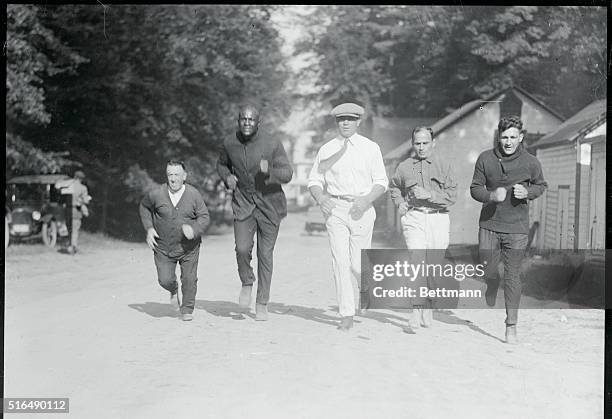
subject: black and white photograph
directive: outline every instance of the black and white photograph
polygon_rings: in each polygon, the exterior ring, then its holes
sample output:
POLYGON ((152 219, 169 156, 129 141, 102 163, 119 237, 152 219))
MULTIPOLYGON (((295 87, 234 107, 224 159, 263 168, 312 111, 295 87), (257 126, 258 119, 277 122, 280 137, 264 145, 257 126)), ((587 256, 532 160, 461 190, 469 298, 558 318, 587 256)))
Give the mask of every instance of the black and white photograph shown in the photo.
POLYGON ((565 5, 472 5, 465 3, 403 5, 119 4, 98 1, 85 4, 22 3, 6 5, 4 54, 6 67, 5 237, 3 296, 3 413, 4 417, 141 418, 470 418, 602 418, 612 409, 606 362, 606 235, 606 206, 612 196, 606 177, 606 139, 609 3, 594 1, 565 5))

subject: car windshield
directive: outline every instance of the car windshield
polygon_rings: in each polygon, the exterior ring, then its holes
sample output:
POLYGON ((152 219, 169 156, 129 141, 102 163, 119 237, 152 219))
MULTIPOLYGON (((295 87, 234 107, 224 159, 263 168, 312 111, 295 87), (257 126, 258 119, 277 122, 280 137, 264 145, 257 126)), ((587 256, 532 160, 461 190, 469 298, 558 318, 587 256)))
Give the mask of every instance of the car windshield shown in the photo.
POLYGON ((11 185, 9 198, 13 203, 22 202, 40 202, 47 198, 48 200, 47 187, 51 185, 37 184, 19 184, 17 185, 11 185))

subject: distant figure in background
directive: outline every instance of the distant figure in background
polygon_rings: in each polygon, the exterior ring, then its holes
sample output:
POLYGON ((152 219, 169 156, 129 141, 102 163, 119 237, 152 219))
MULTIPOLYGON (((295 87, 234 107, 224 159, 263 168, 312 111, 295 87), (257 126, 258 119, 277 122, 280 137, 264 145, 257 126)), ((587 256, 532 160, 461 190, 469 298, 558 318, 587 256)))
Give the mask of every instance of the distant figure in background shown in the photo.
POLYGON ((75 255, 78 249, 78 239, 83 217, 89 217, 89 211, 87 206, 91 200, 87 187, 82 183, 85 178, 84 172, 80 170, 76 170, 72 179, 58 182, 55 186, 59 190, 62 195, 71 195, 70 205, 71 209, 69 214, 70 218, 70 243, 67 249, 68 253, 75 255))
MULTIPOLYGON (((411 134, 414 157, 410 157, 398 165, 390 184, 390 194, 393 201, 398 208, 404 237, 408 249, 435 249, 442 250, 448 248, 450 233, 450 220, 448 207, 454 204, 457 198, 457 185, 450 162, 445 161, 434 153, 435 144, 434 133, 430 127, 416 127, 411 134)), ((433 319, 432 304, 431 299, 426 299, 415 304, 415 324, 430 328, 433 319)))
POLYGON ((365 110, 361 104, 351 100, 334 107, 331 112, 335 119, 338 131, 338 135, 323 145, 319 150, 309 177, 308 187, 312 196, 323 212, 330 243, 335 286, 339 313, 342 319, 338 328, 343 331, 347 331, 353 327, 353 320, 360 298, 361 250, 370 247, 376 215, 372 203, 387 190, 388 181, 380 148, 375 142, 356 133, 365 110))
POLYGON ((487 288, 485 295, 487 304, 491 307, 495 306, 499 283, 498 265, 501 257, 504 267, 504 290, 506 313, 506 343, 517 343, 517 332, 516 328, 521 291, 520 267, 528 243, 529 221, 529 201, 537 198, 543 193, 547 186, 540 163, 536 157, 527 152, 522 143, 524 137, 523 124, 518 116, 502 117, 498 124, 498 141, 495 147, 480 154, 475 164, 474 174, 470 189, 472 198, 483 203, 479 221, 479 250, 481 259, 487 266, 485 273, 487 288))
POLYGON ((235 248, 239 275, 242 286, 239 298, 239 305, 244 308, 250 307, 255 278, 251 263, 255 232, 257 232, 257 254, 258 262, 257 273, 256 320, 265 322, 268 318, 267 304, 270 298, 270 291, 273 268, 273 253, 279 230, 281 221, 287 214, 286 199, 281 185, 289 182, 294 174, 282 143, 259 132, 260 113, 254 105, 247 104, 240 108, 237 120, 237 130, 224 140, 217 166, 218 173, 229 189, 233 190, 232 206, 234 217, 235 248))
POLYGON ((199 191, 192 186, 184 183, 187 177, 184 162, 176 160, 169 160, 166 167, 167 182, 149 192, 140 203, 139 211, 143 226, 147 233, 146 241, 154 253, 154 259, 158 275, 158 283, 170 293, 170 302, 176 310, 180 309, 183 321, 192 321, 197 289, 197 271, 201 239, 210 221, 208 210, 199 191), (175 272, 177 262, 181 267, 181 289, 183 297, 182 304, 178 298, 178 286, 175 272))

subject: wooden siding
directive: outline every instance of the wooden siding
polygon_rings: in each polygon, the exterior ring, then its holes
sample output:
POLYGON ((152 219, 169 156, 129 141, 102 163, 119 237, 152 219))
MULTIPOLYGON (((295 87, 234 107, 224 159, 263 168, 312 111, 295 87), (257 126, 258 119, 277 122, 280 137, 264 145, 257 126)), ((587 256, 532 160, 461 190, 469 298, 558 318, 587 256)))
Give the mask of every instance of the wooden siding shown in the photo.
POLYGON ((548 190, 546 191, 545 208, 542 212, 544 219, 539 220, 542 231, 543 240, 541 242, 541 247, 548 248, 558 248, 559 234, 560 236, 559 226, 562 220, 558 220, 559 186, 569 186, 568 224, 566 233, 567 237, 567 248, 573 248, 575 237, 575 201, 576 190, 575 186, 576 180, 576 150, 573 144, 566 144, 560 146, 544 149, 537 150, 537 156, 542 166, 544 177, 548 184, 548 190))

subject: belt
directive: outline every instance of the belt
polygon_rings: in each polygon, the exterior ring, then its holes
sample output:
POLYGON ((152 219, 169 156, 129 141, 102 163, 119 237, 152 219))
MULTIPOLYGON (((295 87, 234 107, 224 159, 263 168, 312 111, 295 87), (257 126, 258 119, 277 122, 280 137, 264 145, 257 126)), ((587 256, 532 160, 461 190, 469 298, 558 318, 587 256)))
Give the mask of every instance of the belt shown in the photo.
POLYGON ((355 197, 354 196, 344 195, 329 195, 333 198, 344 200, 349 202, 353 202, 355 201, 355 197))
POLYGON ((437 209, 422 207, 413 207, 409 209, 409 211, 413 211, 412 210, 428 214, 434 214, 438 213, 442 214, 450 212, 446 209, 437 209))

